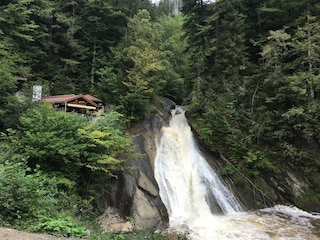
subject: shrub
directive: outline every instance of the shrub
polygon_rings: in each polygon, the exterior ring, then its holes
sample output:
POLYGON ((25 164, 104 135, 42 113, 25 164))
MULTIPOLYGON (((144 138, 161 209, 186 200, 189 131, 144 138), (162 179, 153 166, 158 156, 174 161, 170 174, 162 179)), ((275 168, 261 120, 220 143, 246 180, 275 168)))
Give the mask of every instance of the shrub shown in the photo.
POLYGON ((82 237, 86 236, 86 230, 85 228, 80 226, 73 221, 73 219, 68 216, 64 214, 60 214, 54 217, 40 216, 37 222, 37 223, 32 226, 31 230, 38 232, 43 232, 51 234, 56 236, 73 237, 82 237))
POLYGON ((7 161, 0 166, 0 221, 5 225, 21 227, 26 223, 34 220, 39 215, 49 211, 54 207, 56 200, 50 196, 43 186, 41 172, 27 173, 31 171, 24 162, 20 162, 14 163, 7 161))

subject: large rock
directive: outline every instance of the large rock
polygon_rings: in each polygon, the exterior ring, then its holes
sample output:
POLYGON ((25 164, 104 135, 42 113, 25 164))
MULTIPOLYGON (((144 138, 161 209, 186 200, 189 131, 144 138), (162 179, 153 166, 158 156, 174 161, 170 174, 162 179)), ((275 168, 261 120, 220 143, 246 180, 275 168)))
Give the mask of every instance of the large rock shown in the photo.
POLYGON ((161 128, 167 123, 163 120, 163 116, 160 112, 151 116, 142 123, 135 126, 132 130, 132 134, 136 136, 134 141, 137 147, 137 152, 144 154, 144 157, 135 160, 132 165, 135 169, 133 175, 132 173, 133 178, 127 177, 126 185, 130 186, 134 185, 136 187, 132 190, 127 193, 133 193, 132 198, 131 212, 130 213, 134 220, 134 227, 139 230, 150 228, 158 228, 164 223, 168 221, 167 211, 160 198, 158 186, 154 177, 154 161, 156 156, 157 144, 157 139, 160 139, 161 135, 161 128))
POLYGON ((154 177, 154 161, 156 156, 157 142, 161 137, 161 128, 167 124, 167 121, 170 115, 168 113, 174 103, 168 100, 166 102, 163 111, 160 111, 150 116, 142 122, 136 125, 131 129, 131 133, 134 138, 134 143, 136 147, 136 153, 141 155, 136 159, 135 159, 130 163, 132 168, 131 173, 120 174, 116 180, 113 180, 113 183, 108 183, 109 191, 103 194, 101 198, 102 205, 106 208, 110 206, 117 208, 123 218, 130 218, 135 229, 162 228, 162 226, 167 226, 168 218, 167 211, 159 196, 159 191, 157 183, 154 177))
POLYGON ((138 188, 137 188, 133 201, 132 209, 133 219, 135 229, 139 230, 157 227, 161 222, 162 221, 161 216, 156 206, 152 204, 148 196, 145 195, 143 191, 138 188))

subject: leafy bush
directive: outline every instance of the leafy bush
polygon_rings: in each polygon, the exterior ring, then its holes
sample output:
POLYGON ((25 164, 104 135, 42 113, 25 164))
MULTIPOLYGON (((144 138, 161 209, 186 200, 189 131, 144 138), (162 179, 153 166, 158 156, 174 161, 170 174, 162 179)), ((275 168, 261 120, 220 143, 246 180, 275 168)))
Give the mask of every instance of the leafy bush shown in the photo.
POLYGON ((27 222, 34 221, 35 218, 40 215, 51 211, 56 203, 56 201, 43 186, 41 172, 27 173, 31 171, 24 162, 20 162, 14 163, 7 161, 2 163, 0 170, 0 222, 5 225, 20 227, 24 227, 27 222))
POLYGON ((82 165, 81 162, 81 152, 84 151, 85 146, 79 142, 79 138, 77 138, 77 130, 88 123, 84 119, 72 114, 67 114, 63 112, 55 112, 47 104, 41 104, 36 107, 23 114, 20 118, 20 128, 21 134, 20 138, 16 140, 16 144, 17 152, 27 159, 29 166, 33 167, 39 164, 44 172, 55 172, 59 175, 72 180, 76 180, 76 174, 82 165))
POLYGON ((39 104, 21 116, 20 121, 20 126, 18 130, 9 130, 5 133, 0 133, 0 224, 20 228, 28 228, 29 230, 45 232, 57 235, 80 237, 85 234, 85 229, 76 224, 74 219, 80 219, 84 222, 88 222, 97 217, 97 198, 105 186, 106 180, 126 168, 126 160, 131 157, 132 146, 130 137, 124 133, 122 115, 113 111, 93 123, 74 115, 62 112, 55 112, 46 105, 39 104))
POLYGON ((114 172, 119 171, 124 169, 125 161, 130 155, 133 148, 131 142, 130 137, 125 134, 121 125, 124 116, 114 111, 110 111, 106 116, 102 116, 97 122, 90 122, 73 114, 53 111, 49 106, 41 104, 22 115, 20 119, 20 134, 19 139, 15 139, 16 148, 16 152, 20 154, 28 161, 28 165, 33 167, 39 164, 44 172, 51 173, 63 177, 72 181, 78 181, 80 176, 80 171, 84 168, 88 168, 92 171, 101 171, 112 176, 114 172))
POLYGON ((86 228, 82 227, 77 224, 69 217, 64 214, 61 214, 55 217, 40 216, 36 224, 32 226, 31 230, 38 232, 43 232, 51 234, 56 236, 73 237, 82 237, 86 236, 86 228))

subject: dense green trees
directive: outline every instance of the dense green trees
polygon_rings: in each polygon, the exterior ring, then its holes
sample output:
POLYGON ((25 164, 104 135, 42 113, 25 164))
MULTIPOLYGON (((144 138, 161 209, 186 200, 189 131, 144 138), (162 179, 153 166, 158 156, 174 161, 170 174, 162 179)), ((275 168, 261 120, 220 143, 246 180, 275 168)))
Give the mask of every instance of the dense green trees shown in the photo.
POLYGON ((197 60, 193 62, 193 72, 196 73, 192 97, 193 110, 199 111, 197 123, 203 122, 202 133, 201 135, 212 143, 216 143, 215 147, 220 150, 226 150, 227 145, 223 144, 220 146, 219 142, 223 143, 231 141, 229 138, 233 128, 241 128, 238 121, 232 118, 242 118, 236 114, 238 105, 245 94, 250 90, 248 84, 248 75, 252 74, 253 70, 250 65, 247 54, 248 42, 246 16, 241 12, 246 10, 242 1, 220 1, 215 4, 207 4, 203 2, 196 2, 191 1, 185 7, 186 20, 185 25, 187 37, 189 44, 192 58, 197 60))
POLYGON ((54 1, 40 0, 38 1, 5 1, 0 4, 0 12, 2 17, 0 20, 1 35, 10 41, 14 43, 13 47, 16 52, 23 53, 20 57, 24 60, 24 64, 28 66, 32 69, 32 80, 41 83, 47 83, 50 87, 50 93, 54 94, 58 94, 82 91, 88 91, 95 81, 96 75, 96 70, 101 66, 99 62, 105 62, 109 60, 107 56, 110 47, 119 41, 122 36, 123 27, 126 23, 124 14, 111 4, 112 1, 54 1))
POLYGON ((20 54, 14 51, 12 43, 8 43, 7 39, 3 39, 0 43, 0 106, 1 104, 0 113, 0 130, 5 129, 16 125, 16 120, 21 112, 25 107, 27 99, 23 99, 25 98, 16 94, 18 87, 18 83, 17 79, 22 73, 28 74, 28 68, 23 65, 23 61, 20 54))
POLYGON ((226 0, 208 4, 204 1, 186 1, 184 12, 186 16, 184 25, 192 56, 197 61, 193 64, 194 80, 192 97, 193 121, 195 127, 204 141, 229 159, 238 169, 253 177, 260 175, 268 179, 268 173, 282 172, 283 166, 292 167, 306 174, 315 188, 319 190, 316 174, 319 168, 318 111, 319 107, 318 90, 319 65, 318 61, 319 47, 319 5, 314 1, 238 1, 226 0))
POLYGON ((157 104, 160 96, 167 96, 182 102, 186 96, 184 79, 188 77, 188 57, 184 52, 186 44, 182 39, 182 18, 178 16, 176 17, 164 17, 158 21, 153 21, 148 11, 144 9, 139 11, 136 15, 129 19, 127 32, 124 38, 117 47, 113 48, 114 60, 113 64, 109 63, 98 71, 100 75, 100 81, 99 86, 105 89, 104 96, 108 100, 123 107, 125 113, 134 121, 143 119, 152 109, 152 103, 157 104))
POLYGON ((150 111, 146 103, 155 100, 157 95, 168 95, 182 101, 181 89, 184 89, 184 78, 186 73, 186 57, 182 54, 186 44, 179 44, 181 33, 181 27, 182 19, 177 18, 171 21, 176 32, 168 31, 170 27, 167 23, 166 28, 155 19, 162 14, 156 6, 148 1, 131 1, 127 2, 107 0, 99 1, 59 1, 35 0, 33 1, 5 1, 0 4, 0 12, 2 17, 0 21, 0 35, 6 48, 10 46, 11 52, 18 55, 17 57, 21 63, 14 73, 18 76, 28 77, 30 83, 45 85, 45 94, 63 94, 83 92, 91 92, 106 100, 123 105, 124 113, 134 113, 132 119, 140 119, 150 111), (175 35, 174 43, 169 38, 175 35), (151 57, 154 61, 148 61, 151 57), (178 88, 180 93, 176 94, 178 88), (134 84, 137 88, 133 89, 134 84), (147 62, 148 66, 144 66, 147 62))
POLYGON ((142 117, 151 111, 149 103, 153 96, 159 95, 159 92, 163 87, 163 83, 160 71, 164 70, 160 57, 160 53, 155 44, 159 38, 157 30, 157 24, 152 24, 150 14, 145 10, 141 10, 132 18, 130 20, 128 24, 128 38, 127 47, 123 50, 126 52, 125 57, 132 67, 126 70, 127 74, 125 78, 122 82, 125 87, 125 93, 122 97, 122 102, 130 115, 134 116, 134 113, 141 113, 142 117))

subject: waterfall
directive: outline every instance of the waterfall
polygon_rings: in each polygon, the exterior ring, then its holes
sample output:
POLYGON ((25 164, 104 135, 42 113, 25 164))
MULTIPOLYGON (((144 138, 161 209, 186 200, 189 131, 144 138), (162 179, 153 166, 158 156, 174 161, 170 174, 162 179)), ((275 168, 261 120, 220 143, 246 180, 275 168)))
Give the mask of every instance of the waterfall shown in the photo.
POLYGON ((241 211, 242 209, 232 192, 225 186, 219 177, 206 161, 197 147, 193 138, 192 131, 187 121, 183 108, 172 109, 172 118, 168 127, 163 128, 163 133, 155 162, 155 177, 159 185, 161 198, 168 210, 169 215, 171 219, 187 219, 201 216, 214 214, 211 209, 217 209, 225 213, 229 213, 241 211), (214 197, 215 206, 210 206, 212 202, 211 197, 214 197))
POLYGON ((277 206, 273 208, 260 210, 256 212, 244 212, 240 204, 234 195, 226 186, 215 171, 210 166, 199 150, 196 144, 190 127, 185 116, 185 111, 181 108, 172 109, 172 116, 168 127, 163 127, 163 133, 157 147, 157 155, 155 159, 155 177, 159 187, 160 196, 168 212, 170 229, 187 234, 189 238, 193 240, 244 239, 318 239, 320 232, 312 233, 312 224, 320 224, 320 216, 307 213, 295 208, 284 206, 277 206))
POLYGON ((182 7, 183 1, 181 0, 172 0, 172 13, 175 14, 179 14, 181 9, 182 9, 182 7))
MULTIPOLYGON (((183 4, 183 0, 167 0, 170 8, 171 13, 177 15, 175 14, 179 14, 182 8, 183 4)), ((162 0, 150 0, 150 2, 154 3, 154 4, 158 5, 162 0)))

